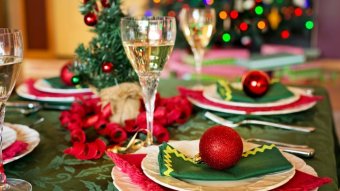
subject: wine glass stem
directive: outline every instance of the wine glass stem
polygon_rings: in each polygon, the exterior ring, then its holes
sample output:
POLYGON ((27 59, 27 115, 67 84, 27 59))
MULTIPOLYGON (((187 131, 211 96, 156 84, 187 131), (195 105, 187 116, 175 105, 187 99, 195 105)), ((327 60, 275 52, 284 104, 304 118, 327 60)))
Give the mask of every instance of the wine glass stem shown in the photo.
POLYGON ((141 83, 143 94, 143 98, 145 105, 146 112, 147 126, 147 134, 145 142, 145 146, 148 146, 153 144, 153 121, 154 115, 155 101, 155 97, 157 90, 159 80, 159 76, 149 75, 139 75, 140 85, 141 83))
POLYGON ((5 173, 3 163, 2 146, 2 142, 3 138, 2 136, 3 130, 3 126, 5 114, 5 104, 3 101, 0 106, 0 150, 1 148, 0 155, 0 190, 2 190, 2 188, 5 188, 7 183, 7 179, 5 173))
POLYGON ((196 79, 198 84, 201 84, 202 67, 202 65, 204 54, 204 49, 192 49, 193 51, 195 63, 195 65, 196 79))

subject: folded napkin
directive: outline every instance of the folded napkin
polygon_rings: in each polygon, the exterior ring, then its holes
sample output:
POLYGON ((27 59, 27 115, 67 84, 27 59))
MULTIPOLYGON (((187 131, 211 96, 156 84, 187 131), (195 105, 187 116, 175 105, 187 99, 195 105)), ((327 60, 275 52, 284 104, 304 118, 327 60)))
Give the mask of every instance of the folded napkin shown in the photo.
POLYGON ((92 92, 86 93, 75 93, 69 94, 53 93, 45 92, 37 90, 34 86, 35 80, 31 79, 29 79, 25 81, 25 83, 27 86, 29 94, 39 97, 70 97, 87 96, 93 96, 93 94, 92 92))
POLYGON ((159 166, 161 175, 174 177, 180 179, 186 179, 211 181, 232 180, 239 180, 261 176, 272 173, 288 170, 293 168, 292 164, 288 161, 274 145, 264 145, 253 149, 242 154, 242 157, 236 165, 230 168, 223 170, 216 170, 211 168, 204 163, 195 163, 192 158, 188 158, 182 153, 166 143, 163 143, 159 148, 160 151, 158 157, 159 166))
POLYGON ((183 87, 179 87, 178 89, 181 95, 190 98, 195 101, 200 103, 201 104, 208 106, 218 107, 224 109, 228 109, 232 110, 243 111, 247 113, 247 114, 251 114, 252 112, 267 111, 277 111, 286 109, 290 109, 304 105, 313 103, 318 101, 322 99, 322 97, 318 96, 309 96, 301 95, 299 99, 296 101, 292 103, 284 105, 279 106, 267 107, 248 107, 232 106, 227 104, 223 104, 214 102, 207 99, 203 96, 203 92, 200 90, 196 90, 188 89, 183 87))
POLYGON ((147 191, 161 191, 166 190, 156 183, 152 181, 152 180, 145 176, 140 166, 141 166, 141 162, 142 160, 146 155, 141 154, 143 155, 138 154, 130 155, 118 154, 111 152, 107 152, 107 154, 113 161, 118 168, 124 173, 128 175, 132 182, 138 185, 142 190, 147 191))
POLYGON ((28 144, 24 142, 20 141, 15 141, 14 143, 4 150, 3 151, 2 156, 3 154, 3 160, 11 159, 12 158, 16 156, 26 150, 28 146, 28 144))
MULTIPOLYGON (((141 163, 144 158, 147 154, 127 154, 123 155, 110 152, 107 152, 107 155, 114 161, 115 165, 121 169, 127 168, 131 169, 124 172, 130 177, 135 177, 137 174, 144 177, 148 181, 146 182, 136 181, 135 179, 131 178, 132 183, 138 185, 142 190, 147 191, 145 184, 149 184, 149 180, 151 185, 157 184, 143 174, 142 175, 138 172, 142 172, 141 163)), ((316 177, 297 170, 293 178, 281 187, 275 189, 275 191, 293 191, 312 190, 319 187, 332 181, 331 179, 326 177, 322 178, 316 177)), ((160 190, 170 190, 170 189, 158 186, 157 189, 160 190)))
POLYGON ((87 88, 87 86, 81 85, 72 86, 68 86, 66 85, 62 82, 60 77, 54 77, 45 79, 43 80, 47 81, 53 88, 64 89, 76 89, 87 88))
POLYGON ((235 88, 225 81, 218 81, 216 84, 217 88, 217 92, 220 97, 225 100, 230 101, 238 102, 257 103, 266 103, 276 101, 283 99, 292 97, 294 95, 287 87, 282 84, 278 82, 272 83, 269 88, 267 92, 263 96, 256 98, 251 97, 246 94, 243 90, 235 88))

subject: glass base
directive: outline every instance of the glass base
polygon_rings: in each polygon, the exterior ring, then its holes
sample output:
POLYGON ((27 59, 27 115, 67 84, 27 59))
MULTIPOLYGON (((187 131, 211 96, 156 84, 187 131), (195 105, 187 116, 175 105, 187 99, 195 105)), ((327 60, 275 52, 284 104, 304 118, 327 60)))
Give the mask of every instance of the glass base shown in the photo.
POLYGON ((7 180, 7 184, 5 185, 0 186, 0 190, 3 191, 32 191, 32 185, 28 182, 24 180, 11 178, 8 178, 7 180))

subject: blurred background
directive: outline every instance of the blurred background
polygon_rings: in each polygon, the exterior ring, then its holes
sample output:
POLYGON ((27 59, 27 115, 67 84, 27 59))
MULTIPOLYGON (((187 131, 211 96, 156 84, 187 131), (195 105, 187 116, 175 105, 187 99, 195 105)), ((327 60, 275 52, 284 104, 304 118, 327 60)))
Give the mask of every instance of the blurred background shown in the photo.
MULTIPOLYGON (((137 1, 123 0, 134 5, 129 12, 142 12, 146 15, 163 15, 176 16, 181 8, 209 6, 215 8, 217 16, 216 32, 209 46, 225 48, 235 47, 248 49, 253 52, 259 52, 262 45, 269 43, 276 44, 291 45, 308 49, 317 56, 328 58, 340 58, 340 51, 335 48, 340 42, 338 35, 340 31, 340 22, 336 19, 340 17, 339 10, 340 2, 336 0, 325 0, 321 1, 311 0, 192 0, 141 0, 137 1)), ((22 29, 25 37, 26 51, 26 58, 71 58, 74 54, 74 50, 80 43, 89 41, 92 35, 89 27, 85 25, 83 17, 78 10, 82 1, 76 0, 0 0, 0 27, 10 27, 22 29)), ((176 47, 186 48, 187 44, 179 31, 176 47)))
MULTIPOLYGON (((331 95, 338 95, 337 89, 338 74, 340 70, 340 51, 337 47, 340 43, 340 21, 339 0, 206 0, 123 0, 130 14, 141 14, 150 16, 165 15, 177 17, 180 9, 188 7, 201 7, 208 6, 216 8, 216 30, 209 46, 209 50, 218 50, 219 54, 207 52, 206 57, 209 66, 203 68, 203 72, 209 77, 227 77, 210 71, 209 59, 213 64, 216 60, 227 65, 225 69, 238 76, 248 68, 244 64, 239 65, 239 59, 247 60, 246 64, 253 61, 253 55, 274 55, 278 58, 284 58, 286 66, 275 67, 275 60, 272 68, 267 69, 273 71, 275 76, 287 83, 306 84, 321 84, 329 89, 331 95), (285 53, 298 57, 281 57, 280 53, 285 53)), ((84 23, 84 17, 79 11, 79 7, 85 1, 73 0, 0 0, 0 27, 8 27, 21 29, 24 35, 25 47, 25 58, 22 78, 34 77, 38 78, 58 75, 60 69, 67 60, 71 60, 75 55, 74 51, 80 43, 86 44, 95 34, 90 32, 91 28, 84 23), (39 70, 44 72, 35 73, 39 70)), ((190 79, 191 70, 190 65, 191 60, 189 47, 180 30, 177 34, 176 48, 163 76, 190 79), (177 56, 183 53, 187 56, 177 56)), ((336 100, 332 102, 336 108, 340 108, 340 104, 336 100)), ((265 56, 260 59, 267 59, 265 56)))

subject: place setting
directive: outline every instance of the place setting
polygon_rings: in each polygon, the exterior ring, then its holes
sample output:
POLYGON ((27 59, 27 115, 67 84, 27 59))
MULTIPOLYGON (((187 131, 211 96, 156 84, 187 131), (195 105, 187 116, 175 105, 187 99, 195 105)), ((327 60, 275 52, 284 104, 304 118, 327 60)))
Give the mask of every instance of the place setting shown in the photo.
POLYGON ((72 66, 70 63, 66 63, 60 70, 60 76, 47 78, 43 79, 29 79, 27 80, 16 88, 16 93, 22 98, 29 100, 54 104, 68 105, 73 102, 79 97, 95 97, 89 87, 85 86, 78 85, 79 78, 73 74, 70 70, 72 66))

